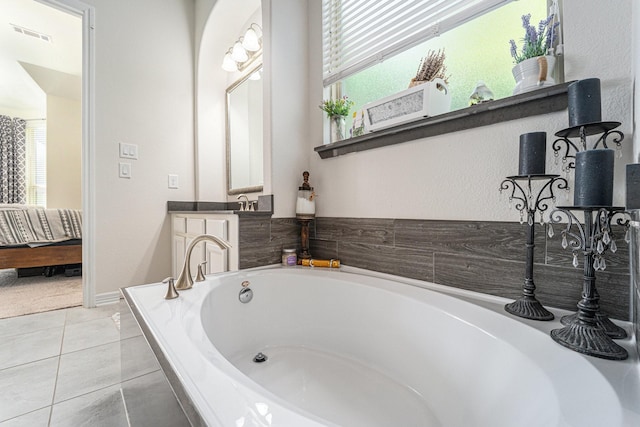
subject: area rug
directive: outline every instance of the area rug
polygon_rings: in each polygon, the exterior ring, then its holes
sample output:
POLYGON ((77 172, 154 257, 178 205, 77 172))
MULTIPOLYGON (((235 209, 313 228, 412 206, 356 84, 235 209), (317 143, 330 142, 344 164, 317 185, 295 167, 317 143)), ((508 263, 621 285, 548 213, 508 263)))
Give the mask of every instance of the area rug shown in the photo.
POLYGON ((0 270, 0 319, 82 305, 82 280, 81 276, 67 277, 61 274, 50 277, 41 276, 19 277, 15 269, 0 270))

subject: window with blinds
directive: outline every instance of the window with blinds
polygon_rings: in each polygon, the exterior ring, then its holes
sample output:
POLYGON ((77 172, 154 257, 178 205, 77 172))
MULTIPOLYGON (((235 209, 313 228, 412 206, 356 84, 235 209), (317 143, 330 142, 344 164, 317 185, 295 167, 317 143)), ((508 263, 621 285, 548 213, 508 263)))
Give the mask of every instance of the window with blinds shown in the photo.
POLYGON ((323 78, 325 87, 443 33, 502 5, 513 0, 381 0, 377 1, 365 0, 323 0, 323 78))
MULTIPOLYGON (((323 0, 324 73, 325 97, 335 99, 346 95, 354 104, 347 120, 347 129, 353 130, 353 118, 362 115, 362 107, 366 104, 406 90, 416 73, 421 60, 431 52, 444 52, 448 89, 451 96, 451 110, 468 107, 470 96, 479 82, 484 82, 493 92, 496 100, 511 96, 515 85, 512 69, 515 64, 510 51, 510 38, 520 44, 524 34, 522 16, 530 13, 532 24, 544 19, 552 12, 557 13, 557 0, 480 1, 458 0, 437 1, 431 0, 380 0, 323 0)), ((557 68, 558 73, 555 77, 556 82, 563 82, 562 70, 557 68)))
POLYGON ((26 153, 27 191, 27 204, 36 205, 46 207, 46 121, 39 121, 27 122, 26 135, 26 153))

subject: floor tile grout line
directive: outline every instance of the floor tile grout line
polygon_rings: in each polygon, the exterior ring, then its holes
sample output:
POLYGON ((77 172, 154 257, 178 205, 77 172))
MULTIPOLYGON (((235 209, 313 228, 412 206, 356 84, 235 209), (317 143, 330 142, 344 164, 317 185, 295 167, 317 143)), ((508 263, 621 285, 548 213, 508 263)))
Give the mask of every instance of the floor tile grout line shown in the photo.
POLYGON ((68 311, 65 311, 65 317, 59 351, 57 368, 56 369, 56 373, 54 387, 52 395, 48 423, 46 424, 50 427, 53 410, 58 383, 61 361, 62 355, 62 351, 66 329, 68 315, 68 311))
POLYGON ((60 404, 65 403, 78 398, 107 389, 111 387, 118 386, 121 390, 121 386, 122 382, 121 381, 106 385, 102 387, 81 394, 64 399, 58 402, 55 402, 51 405, 52 407, 60 404))
POLYGON ((46 408, 50 408, 52 406, 50 405, 46 405, 39 408, 36 408, 22 414, 17 415, 6 419, 0 419, 0 423, 4 423, 9 421, 16 420, 16 419, 35 412, 42 410, 46 408))

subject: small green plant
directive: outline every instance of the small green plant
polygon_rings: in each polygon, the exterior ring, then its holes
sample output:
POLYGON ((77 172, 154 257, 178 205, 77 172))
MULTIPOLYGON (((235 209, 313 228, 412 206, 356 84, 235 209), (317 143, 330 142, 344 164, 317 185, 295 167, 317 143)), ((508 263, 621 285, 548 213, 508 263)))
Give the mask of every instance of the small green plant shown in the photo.
POLYGON ((560 23, 554 18, 554 14, 549 15, 546 19, 540 21, 537 29, 530 24, 531 14, 522 15, 522 25, 525 30, 525 34, 521 51, 519 53, 516 43, 512 38, 510 41, 510 50, 516 64, 531 58, 547 55, 549 50, 553 48, 554 44, 557 40, 557 29, 560 23))
POLYGON ((336 100, 324 100, 320 106, 319 104, 320 109, 327 113, 327 115, 330 119, 333 116, 348 116, 349 114, 350 108, 354 105, 353 101, 349 100, 347 96, 343 96, 343 97, 336 100))

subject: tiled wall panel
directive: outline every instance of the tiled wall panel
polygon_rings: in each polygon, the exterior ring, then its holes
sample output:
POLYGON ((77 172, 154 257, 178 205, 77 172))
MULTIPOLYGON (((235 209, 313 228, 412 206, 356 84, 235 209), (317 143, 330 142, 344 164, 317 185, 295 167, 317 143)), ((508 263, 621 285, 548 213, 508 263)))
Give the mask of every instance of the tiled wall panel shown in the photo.
MULTIPOLYGON (((511 298, 520 297, 524 280, 526 227, 516 222, 445 221, 440 220, 334 218, 321 217, 310 223, 310 251, 314 257, 325 259, 336 258, 346 265, 428 281, 450 286, 511 298)), ((581 297, 582 283, 582 267, 573 269, 571 250, 562 250, 559 225, 555 227, 555 237, 548 238, 546 226, 535 225, 534 279, 538 299, 547 306, 574 310, 581 297)), ((275 219, 248 217, 240 220, 240 268, 279 263, 282 247, 294 247, 300 250, 300 226, 294 218, 275 219)), ((602 312, 614 318, 630 320, 629 283, 629 251, 622 238, 624 234, 620 228, 614 234, 617 238, 619 252, 607 256, 608 269, 596 274, 602 312)))

